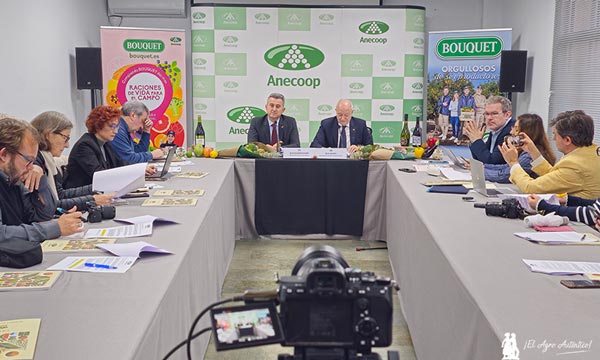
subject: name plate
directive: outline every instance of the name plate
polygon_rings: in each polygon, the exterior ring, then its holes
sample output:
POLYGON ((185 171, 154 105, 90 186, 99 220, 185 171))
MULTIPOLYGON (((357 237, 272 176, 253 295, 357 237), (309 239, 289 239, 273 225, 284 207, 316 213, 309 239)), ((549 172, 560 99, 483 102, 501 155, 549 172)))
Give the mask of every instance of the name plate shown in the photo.
POLYGON ((283 158, 292 159, 308 159, 312 158, 329 159, 347 159, 348 157, 347 149, 341 148, 282 148, 283 152, 283 158))

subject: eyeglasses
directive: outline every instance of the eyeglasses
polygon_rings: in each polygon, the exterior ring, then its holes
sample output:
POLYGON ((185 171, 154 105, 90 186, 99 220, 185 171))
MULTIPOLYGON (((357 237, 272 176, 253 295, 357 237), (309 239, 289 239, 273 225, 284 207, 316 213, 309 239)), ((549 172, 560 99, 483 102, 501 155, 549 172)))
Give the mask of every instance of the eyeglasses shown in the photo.
POLYGON ((110 124, 106 125, 110 128, 108 129, 115 131, 113 130, 118 130, 119 126, 118 122, 117 124, 110 124))
POLYGON ((502 114, 505 112, 485 112, 484 115, 485 117, 492 116, 494 117, 500 115, 498 114, 502 114))
POLYGON ((25 155, 22 153, 18 151, 17 150, 17 154, 18 154, 24 159, 27 161, 26 167, 33 163, 35 159, 28 157, 30 156, 25 155))
POLYGON ((55 132, 55 134, 60 135, 62 138, 63 136, 63 138, 65 142, 66 143, 70 141, 70 136, 65 135, 59 132, 55 132))

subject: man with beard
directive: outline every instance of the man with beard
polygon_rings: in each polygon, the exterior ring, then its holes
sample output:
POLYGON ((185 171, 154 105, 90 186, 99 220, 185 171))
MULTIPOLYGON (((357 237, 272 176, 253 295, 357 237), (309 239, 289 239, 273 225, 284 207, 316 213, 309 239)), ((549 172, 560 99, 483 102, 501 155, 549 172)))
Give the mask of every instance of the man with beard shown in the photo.
POLYGON ((18 239, 32 241, 41 241, 75 233, 82 230, 81 213, 76 211, 63 215, 58 220, 51 220, 56 210, 56 204, 53 199, 45 176, 41 177, 38 189, 31 192, 25 188, 23 182, 28 176, 31 170, 38 151, 37 131, 28 123, 10 118, 0 118, 0 242, 9 239, 18 239))

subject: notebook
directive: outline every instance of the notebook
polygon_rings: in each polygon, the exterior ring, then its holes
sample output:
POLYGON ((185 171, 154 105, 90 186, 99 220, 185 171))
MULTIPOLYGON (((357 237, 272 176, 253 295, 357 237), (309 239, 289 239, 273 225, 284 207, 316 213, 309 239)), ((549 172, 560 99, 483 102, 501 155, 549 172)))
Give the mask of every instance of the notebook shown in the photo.
POLYGON ((471 159, 470 163, 471 167, 471 172, 473 188, 475 191, 487 197, 498 197, 496 196, 503 193, 493 189, 487 189, 486 186, 484 170, 484 164, 476 159, 471 159))
POLYGON ((169 173, 169 171, 170 165, 175 154, 176 148, 177 147, 169 147, 169 149, 161 172, 157 172, 157 173, 153 175, 147 176, 146 177, 147 180, 155 180, 159 181, 166 180, 173 175, 169 173))

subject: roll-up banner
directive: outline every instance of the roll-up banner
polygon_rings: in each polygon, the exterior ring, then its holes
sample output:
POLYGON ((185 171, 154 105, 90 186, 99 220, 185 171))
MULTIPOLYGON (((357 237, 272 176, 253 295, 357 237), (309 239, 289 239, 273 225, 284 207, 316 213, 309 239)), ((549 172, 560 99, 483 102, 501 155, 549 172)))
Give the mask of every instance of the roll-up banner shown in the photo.
POLYGON ((186 145, 186 119, 185 30, 179 30, 109 27, 101 27, 101 42, 103 81, 103 93, 104 103, 111 106, 118 107, 130 100, 139 100, 149 108, 149 116, 154 124, 151 130, 151 145, 158 148, 162 142, 166 142, 168 133, 172 130, 175 134, 174 142, 181 147, 186 145))
POLYGON ((463 96, 466 100, 459 102, 463 107, 459 111, 459 125, 466 120, 476 121, 480 124, 484 121, 483 114, 483 107, 486 99, 491 95, 500 95, 499 88, 501 50, 511 50, 512 29, 490 29, 486 30, 477 30, 429 32, 428 51, 427 123, 428 136, 434 136, 442 139, 442 143, 453 141, 459 144, 468 142, 466 137, 462 137, 462 142, 451 137, 460 137, 461 133, 459 128, 458 135, 452 132, 452 126, 447 117, 449 101, 453 98, 455 93, 459 96, 463 96), (444 92, 444 87, 448 87, 447 96, 444 92))
POLYGON ((267 98, 270 93, 276 92, 285 95, 285 114, 296 119, 302 146, 308 146, 318 129, 321 120, 335 115, 335 105, 340 98, 351 98, 354 108, 354 116, 366 120, 372 130, 375 144, 399 144, 403 116, 406 112, 413 123, 418 115, 423 120, 425 10, 421 7, 365 7, 361 8, 309 7, 258 7, 202 5, 191 7, 192 31, 193 111, 194 118, 201 114, 208 144, 221 149, 245 143, 250 122, 253 117, 264 115, 267 98))

